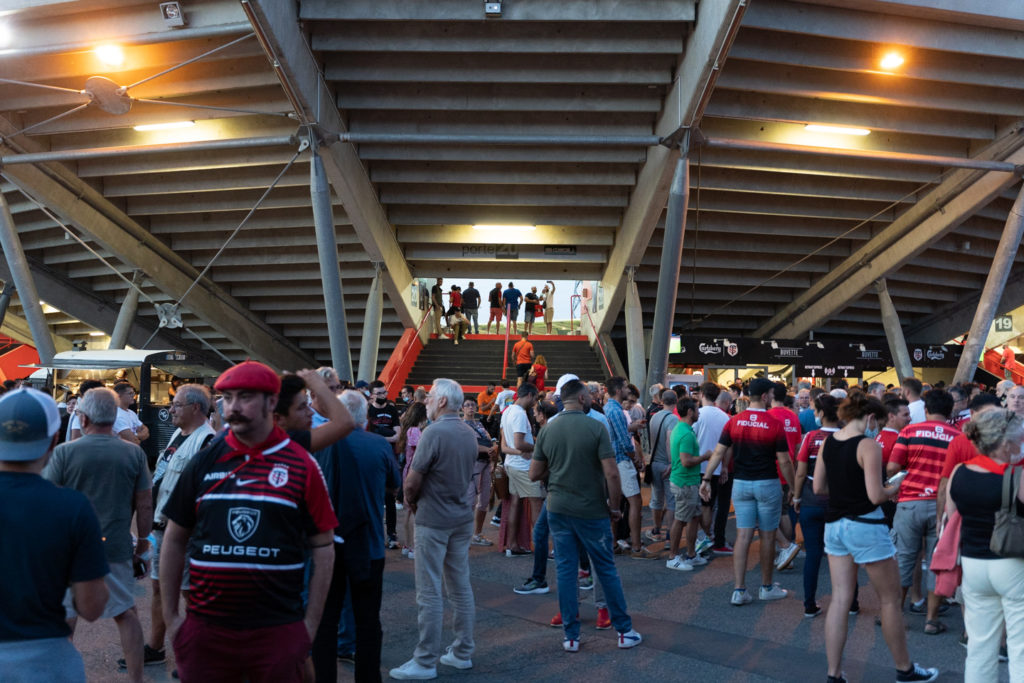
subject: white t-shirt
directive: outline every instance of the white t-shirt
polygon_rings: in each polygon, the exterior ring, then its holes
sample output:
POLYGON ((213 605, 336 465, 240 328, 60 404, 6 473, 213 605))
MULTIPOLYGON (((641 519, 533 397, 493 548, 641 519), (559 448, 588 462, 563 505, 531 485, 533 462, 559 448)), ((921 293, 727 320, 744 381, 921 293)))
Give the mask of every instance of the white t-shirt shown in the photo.
MULTIPOLYGON (((694 424, 694 429, 698 442, 699 450, 701 455, 709 451, 713 452, 717 446, 722 432, 729 420, 729 415, 716 406, 704 406, 699 409, 698 421, 694 424)), ((706 473, 707 461, 701 463, 701 474, 706 473)), ((721 462, 713 473, 717 477, 721 472, 721 462)))
POLYGON ((908 408, 910 416, 910 424, 915 424, 926 421, 924 400, 919 399, 908 404, 908 408))
POLYGON ((494 405, 498 413, 501 414, 505 408, 512 404, 514 401, 515 392, 510 389, 504 389, 495 397, 494 405))
MULTIPOLYGON (((525 443, 534 444, 532 432, 528 417, 525 411, 521 406, 514 404, 506 409, 502 415, 501 426, 505 439, 506 445, 511 448, 515 448, 514 434, 519 433, 524 434, 525 443)), ((505 454, 505 468, 526 471, 530 468, 530 458, 515 454, 505 454)))
POLYGON ((138 416, 133 412, 123 408, 118 407, 117 417, 114 424, 113 431, 115 435, 119 435, 123 430, 128 429, 134 434, 142 424, 138 416))

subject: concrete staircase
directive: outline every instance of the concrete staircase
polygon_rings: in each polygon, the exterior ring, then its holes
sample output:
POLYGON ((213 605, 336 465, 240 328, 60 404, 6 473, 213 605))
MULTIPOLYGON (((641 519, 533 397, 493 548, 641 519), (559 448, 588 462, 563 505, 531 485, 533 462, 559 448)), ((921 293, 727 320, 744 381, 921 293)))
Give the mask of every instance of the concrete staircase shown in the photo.
MULTIPOLYGON (((446 377, 457 381, 467 389, 481 387, 492 381, 500 381, 505 340, 503 335, 470 335, 456 346, 450 338, 431 338, 430 342, 419 354, 405 382, 415 386, 429 386, 435 378, 446 377)), ((547 385, 552 387, 560 375, 571 372, 586 380, 603 381, 609 376, 600 357, 599 352, 592 348, 584 336, 554 336, 537 335, 529 337, 537 354, 545 356, 548 363, 547 385)), ((518 338, 509 339, 509 367, 505 376, 514 383, 516 375, 511 349, 518 338)))

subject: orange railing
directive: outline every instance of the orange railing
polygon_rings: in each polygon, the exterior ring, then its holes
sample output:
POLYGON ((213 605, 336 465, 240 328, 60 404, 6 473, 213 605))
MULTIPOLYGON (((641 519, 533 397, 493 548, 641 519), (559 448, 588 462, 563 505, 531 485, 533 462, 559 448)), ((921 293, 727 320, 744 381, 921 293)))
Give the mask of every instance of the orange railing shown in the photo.
MULTIPOLYGON (((984 370, 1000 378, 1004 378, 1004 369, 1001 363, 1002 354, 999 348, 991 348, 986 350, 980 364, 984 370)), ((1024 365, 1014 360, 1008 367, 1011 373, 1011 380, 1016 384, 1024 384, 1024 365)))
POLYGON ((600 336, 594 324, 588 308, 585 303, 581 303, 581 332, 582 330, 582 321, 584 313, 594 333, 594 339, 600 351, 603 360, 608 372, 609 376, 614 376, 615 373, 609 362, 603 345, 601 341, 600 336))
POLYGON ((422 347, 420 340, 420 335, 422 328, 430 316, 432 309, 428 307, 416 329, 407 328, 400 339, 380 376, 380 380, 385 383, 389 398, 397 397, 401 387, 422 347))

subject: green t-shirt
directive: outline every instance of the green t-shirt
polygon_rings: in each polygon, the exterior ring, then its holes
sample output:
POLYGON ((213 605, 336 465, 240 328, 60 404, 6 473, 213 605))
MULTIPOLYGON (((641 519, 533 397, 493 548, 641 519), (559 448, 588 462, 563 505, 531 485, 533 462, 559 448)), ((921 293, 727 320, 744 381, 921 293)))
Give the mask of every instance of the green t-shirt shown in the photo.
POLYGON ((563 411, 545 425, 538 434, 532 456, 534 460, 546 462, 549 470, 547 509, 551 512, 586 519, 607 518, 608 514, 606 483, 601 460, 615 458, 608 432, 602 423, 578 411, 563 411))
POLYGON ((693 457, 698 457, 700 454, 698 442, 694 431, 690 425, 681 421, 674 428, 670 437, 670 449, 671 467, 670 482, 678 487, 699 485, 701 480, 700 465, 683 466, 679 455, 684 452, 693 457))

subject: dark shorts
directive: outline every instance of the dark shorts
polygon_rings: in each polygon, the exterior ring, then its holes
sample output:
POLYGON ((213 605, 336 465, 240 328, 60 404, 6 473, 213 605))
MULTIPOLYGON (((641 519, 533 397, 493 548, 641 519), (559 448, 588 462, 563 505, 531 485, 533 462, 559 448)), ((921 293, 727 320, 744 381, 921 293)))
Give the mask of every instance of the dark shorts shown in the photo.
POLYGON ((303 667, 310 650, 311 642, 303 621, 272 627, 238 630, 222 627, 189 613, 173 641, 175 660, 182 683, 197 681, 211 682, 247 680, 251 683, 300 683, 303 679, 303 667))
POLYGON ((510 320, 515 321, 518 319, 518 315, 519 309, 518 307, 512 307, 509 312, 508 316, 510 320))
POLYGON ((532 367, 532 363, 521 363, 516 365, 516 369, 517 377, 527 377, 532 367))
POLYGON ((718 498, 721 481, 719 476, 713 476, 711 480, 708 482, 711 490, 711 493, 707 501, 701 500, 701 507, 714 507, 718 498))

